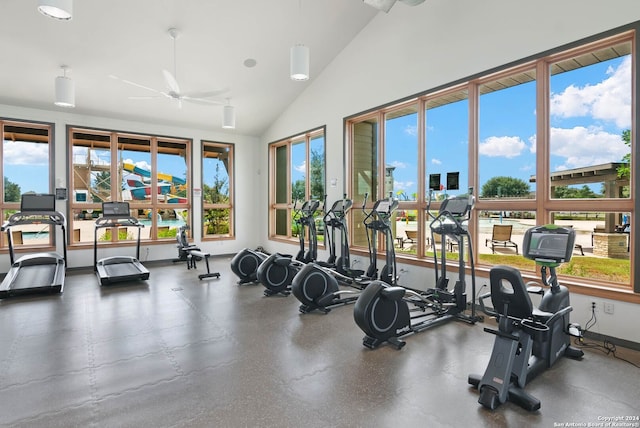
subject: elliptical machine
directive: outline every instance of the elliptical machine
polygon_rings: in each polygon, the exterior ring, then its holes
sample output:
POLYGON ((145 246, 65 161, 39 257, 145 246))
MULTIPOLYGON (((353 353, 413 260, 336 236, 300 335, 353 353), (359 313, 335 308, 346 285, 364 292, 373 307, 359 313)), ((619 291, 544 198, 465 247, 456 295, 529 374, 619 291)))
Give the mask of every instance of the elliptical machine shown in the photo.
POLYGON ((397 279, 396 270, 396 259, 394 243, 394 238, 391 223, 391 218, 398 206, 399 202, 392 197, 392 192, 390 192, 388 198, 377 200, 368 213, 365 208, 368 195, 366 193, 362 209, 365 215, 363 222, 367 231, 367 237, 370 263, 367 270, 364 275, 366 280, 373 280, 378 279, 390 285, 395 285, 397 279), (384 235, 386 252, 385 255, 385 264, 380 272, 379 277, 377 266, 377 235, 379 231, 384 235))
MULTIPOLYGON (((381 281, 373 281, 360 295, 354 307, 354 321, 365 333, 363 345, 373 350, 386 341, 400 350, 406 343, 401 339, 408 335, 420 332, 450 320, 459 320, 473 325, 481 319, 476 313, 475 303, 471 301, 471 314, 465 314, 467 303, 464 254, 465 240, 470 240, 468 228, 462 223, 469 220, 474 202, 473 189, 469 189, 469 195, 463 195, 443 201, 438 215, 434 217, 430 225, 432 232, 442 235, 442 255, 443 271, 440 277, 436 268, 436 287, 422 292, 398 286, 390 286, 381 281), (459 247, 459 267, 458 278, 452 292, 447 289, 448 281, 446 277, 446 236, 455 238, 459 247)), ((472 264, 472 296, 475 296, 475 272, 472 264)))
POLYGON ((239 278, 238 285, 241 285, 251 283, 257 283, 257 270, 260 265, 269 255, 261 251, 253 250, 245 248, 235 254, 230 263, 230 266, 233 273, 239 278))
POLYGON ((479 403, 492 410, 508 400, 530 411, 535 411, 541 408, 540 401, 523 390, 526 384, 545 369, 549 368, 563 355, 577 360, 583 357, 583 351, 570 346, 570 335, 581 336, 581 330, 578 325, 570 323, 569 314, 572 310, 569 299, 569 290, 557 281, 556 267, 571 259, 575 240, 575 229, 550 225, 533 227, 525 232, 523 246, 523 256, 534 261, 540 266, 542 283, 549 288, 533 287, 524 283, 520 271, 512 267, 500 265, 493 267, 490 272, 490 282, 491 292, 479 297, 482 311, 497 318, 498 330, 485 328, 485 332, 496 335, 492 353, 484 376, 470 375, 467 381, 480 391, 479 403), (543 295, 538 308, 534 308, 529 293, 535 293, 543 295), (485 307, 483 301, 491 296, 492 311, 485 307))
POLYGON ((291 255, 284 255, 279 253, 275 253, 267 257, 258 267, 256 273, 257 280, 267 289, 264 292, 265 296, 271 296, 276 294, 289 295, 292 279, 304 264, 314 261, 317 257, 317 236, 314 216, 320 204, 318 200, 310 199, 312 200, 305 201, 300 209, 295 211, 296 215, 294 222, 299 226, 298 236, 299 234, 300 250, 294 259, 291 255), (308 228, 309 248, 305 252, 305 232, 308 228))
POLYGON ((291 289, 292 293, 301 303, 299 310, 303 313, 319 310, 328 313, 332 308, 353 303, 357 298, 357 292, 352 290, 339 290, 339 283, 352 286, 361 289, 367 284, 357 280, 365 271, 350 269, 348 235, 346 215, 354 203, 344 195, 342 199, 336 201, 326 213, 324 219, 325 224, 330 230, 330 245, 332 256, 329 260, 336 260, 332 267, 329 263, 313 262, 302 267, 292 280, 291 289), (341 255, 335 259, 336 228, 340 231, 341 241, 341 255))

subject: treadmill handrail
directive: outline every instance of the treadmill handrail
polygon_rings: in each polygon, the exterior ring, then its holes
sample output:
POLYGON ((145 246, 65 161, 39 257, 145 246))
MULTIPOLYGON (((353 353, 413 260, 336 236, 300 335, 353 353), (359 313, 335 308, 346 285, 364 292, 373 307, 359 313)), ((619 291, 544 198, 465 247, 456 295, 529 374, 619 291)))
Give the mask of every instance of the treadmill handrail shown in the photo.
POLYGON ((17 212, 11 215, 7 221, 1 226, 1 231, 6 231, 8 228, 19 225, 34 224, 40 224, 45 223, 57 226, 66 224, 66 218, 61 212, 55 211, 49 211, 35 212, 31 211, 29 212, 17 212))
POLYGON ((114 217, 103 216, 96 219, 95 226, 96 228, 115 227, 125 226, 130 227, 136 227, 143 228, 146 226, 144 224, 140 223, 138 219, 130 216, 128 217, 124 216, 114 217))

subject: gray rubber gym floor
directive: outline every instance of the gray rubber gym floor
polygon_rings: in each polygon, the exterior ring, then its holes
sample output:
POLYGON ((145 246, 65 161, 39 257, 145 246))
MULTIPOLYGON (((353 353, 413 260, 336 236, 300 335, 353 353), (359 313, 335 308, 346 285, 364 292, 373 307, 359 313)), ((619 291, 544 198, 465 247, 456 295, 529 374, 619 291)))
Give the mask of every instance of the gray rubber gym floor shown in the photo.
MULTIPOLYGON (((491 412, 477 404, 478 393, 467 385, 468 373, 483 373, 491 351, 493 336, 483 332, 483 324, 449 323, 407 338, 407 346, 399 351, 387 346, 372 351, 361 346, 362 333, 353 321, 352 306, 338 308, 327 314, 299 314, 295 297, 263 297, 262 285, 239 286, 229 268, 229 258, 213 258, 213 269, 222 273, 221 280, 197 280, 205 265, 189 272, 184 264, 150 265, 150 280, 101 288, 91 271, 68 273, 63 295, 7 299, 0 302, 0 424, 13 427, 390 427, 411 426, 440 427, 552 427, 603 422, 606 417, 638 417, 638 368, 596 350, 587 350, 583 361, 563 359, 528 385, 526 390, 542 400, 542 409, 532 414, 508 403, 491 412)), ((618 355, 640 363, 639 353, 618 348, 618 355)))

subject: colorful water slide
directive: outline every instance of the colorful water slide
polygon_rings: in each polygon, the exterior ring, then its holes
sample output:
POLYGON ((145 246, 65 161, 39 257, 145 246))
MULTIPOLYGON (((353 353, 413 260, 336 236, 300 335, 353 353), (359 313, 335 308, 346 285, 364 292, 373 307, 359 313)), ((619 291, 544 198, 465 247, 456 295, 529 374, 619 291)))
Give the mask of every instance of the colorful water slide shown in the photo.
MULTIPOLYGON (((133 198, 137 200, 144 200, 150 197, 151 193, 151 188, 148 180, 151 176, 151 171, 141 168, 130 163, 123 163, 123 169, 141 177, 143 181, 138 180, 131 178, 127 178, 127 184, 131 187, 130 191, 133 198)), ((186 198, 178 197, 170 194, 172 184, 182 186, 186 185, 186 180, 163 173, 158 173, 158 179, 166 183, 166 184, 159 183, 157 187, 158 191, 158 195, 162 195, 168 203, 186 203, 186 198)))
MULTIPOLYGON (((149 178, 151 177, 151 171, 146 169, 141 168, 133 164, 124 162, 123 165, 123 169, 127 171, 138 175, 142 177, 149 178)), ((157 175, 159 180, 160 180, 172 183, 175 185, 186 185, 186 180, 182 178, 163 173, 158 173, 157 175)))

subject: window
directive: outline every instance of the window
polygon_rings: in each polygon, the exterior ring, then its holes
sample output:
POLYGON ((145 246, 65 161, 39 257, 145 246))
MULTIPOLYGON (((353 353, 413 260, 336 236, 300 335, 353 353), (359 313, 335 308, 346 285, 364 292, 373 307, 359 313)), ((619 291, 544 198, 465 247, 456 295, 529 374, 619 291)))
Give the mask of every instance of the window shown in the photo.
POLYGON ((202 161, 203 181, 202 188, 203 214, 202 219, 203 237, 234 237, 233 218, 233 180, 234 148, 233 144, 218 143, 202 141, 202 161))
POLYGON ((478 196, 482 199, 535 199, 535 189, 529 181, 530 175, 535 175, 536 159, 536 74, 534 69, 527 68, 496 78, 492 78, 479 84, 478 88, 479 94, 479 123, 478 160, 479 188, 478 196))
MULTIPOLYGON (((46 125, 0 120, 2 162, 0 166, 3 178, 2 197, 0 204, 3 222, 20 209, 21 195, 25 193, 51 193, 52 189, 53 147, 51 141, 52 126, 46 125)), ((50 246, 54 244, 50 226, 23 225, 11 228, 14 235, 14 243, 21 241, 20 245, 50 246)), ((1 233, 2 248, 8 246, 6 234, 1 233)))
MULTIPOLYGON (((444 197, 466 193, 468 186, 474 188, 477 199, 470 227, 476 257, 480 265, 512 264, 533 272, 533 264, 522 259, 523 233, 531 226, 551 223, 576 229, 573 268, 563 270, 564 282, 583 286, 628 289, 639 283, 630 258, 634 253, 633 218, 637 218, 633 170, 635 97, 633 88, 638 86, 633 55, 635 32, 627 32, 572 47, 464 82, 458 82, 432 93, 428 92, 402 104, 391 104, 376 111, 347 118, 349 181, 352 198, 362 198, 365 192, 380 198, 391 188, 400 201, 398 220, 394 225, 396 236, 403 237, 410 231, 412 239, 397 240, 399 257, 429 260, 433 252, 428 217, 424 212, 429 199, 429 189, 434 188, 431 208, 435 213, 444 197), (447 177, 458 176, 460 189, 453 191, 447 177)), ((354 249, 366 249, 366 237, 358 227, 363 219, 354 211, 351 231, 354 249)), ((456 246, 447 246, 447 259, 457 259, 456 246)))
MULTIPOLYGON (((188 140, 97 130, 70 128, 71 139, 70 204, 71 213, 70 218, 71 244, 88 244, 94 241, 95 220, 101 215, 102 201, 129 201, 132 215, 136 216, 145 227, 140 230, 142 239, 153 240, 175 239, 178 227, 188 221, 191 207, 189 184, 190 171, 189 164, 191 144, 188 140)), ((102 228, 97 240, 108 242, 137 240, 138 230, 121 229, 116 232, 102 228)))
POLYGON ((270 210, 269 235, 273 237, 289 239, 297 235, 297 231, 293 222, 294 208, 299 208, 305 200, 314 199, 323 201, 325 193, 325 129, 321 128, 290 138, 270 144, 269 149, 270 175, 270 210))

